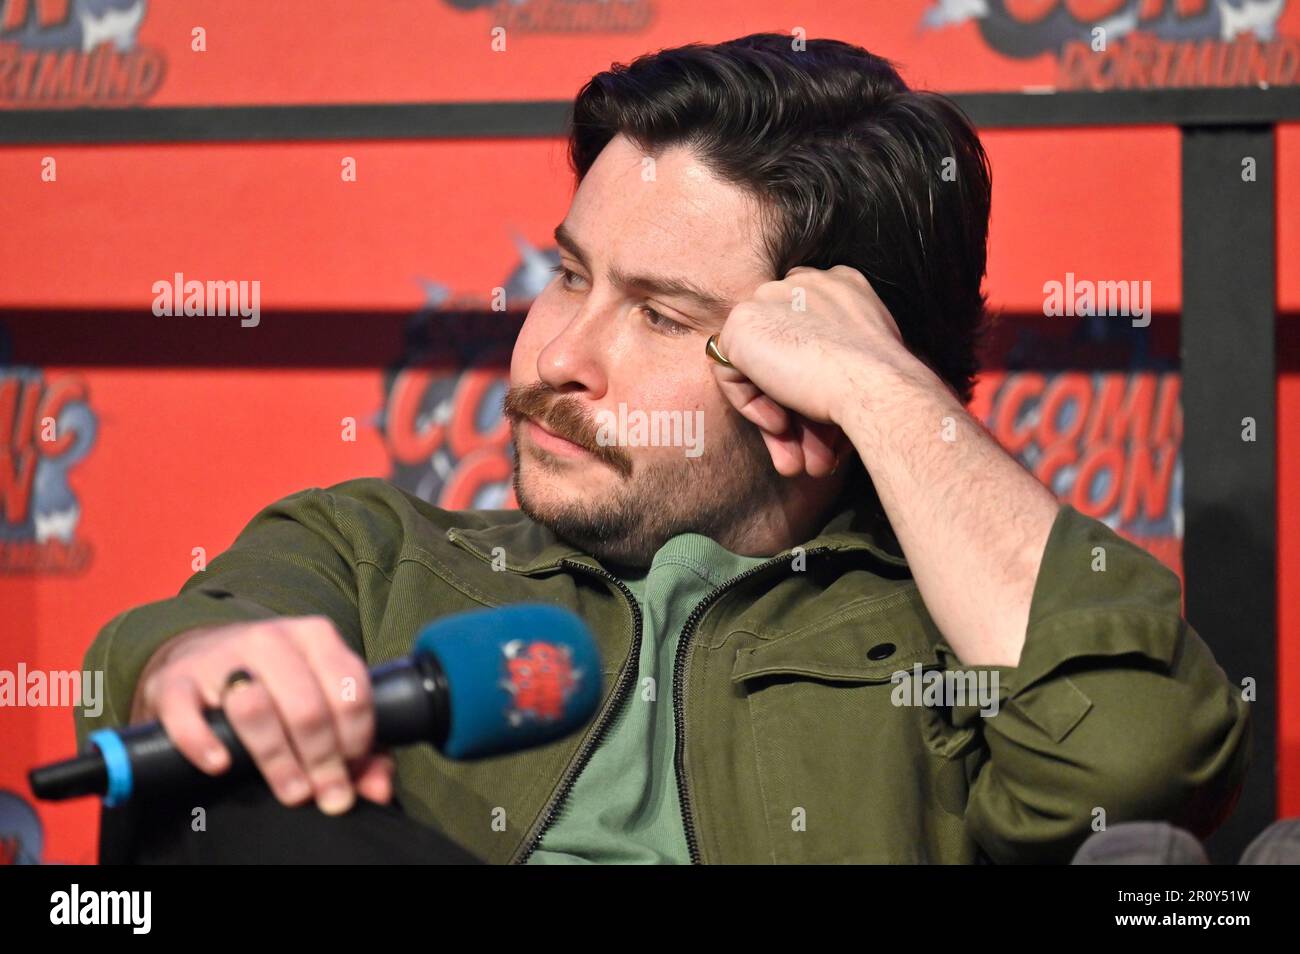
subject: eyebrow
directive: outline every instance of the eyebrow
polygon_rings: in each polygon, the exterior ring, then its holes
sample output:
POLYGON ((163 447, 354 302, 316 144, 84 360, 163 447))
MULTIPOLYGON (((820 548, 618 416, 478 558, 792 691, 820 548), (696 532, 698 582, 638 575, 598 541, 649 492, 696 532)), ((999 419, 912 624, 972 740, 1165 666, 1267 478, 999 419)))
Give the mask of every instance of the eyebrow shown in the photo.
MULTIPOLYGON (((612 283, 621 288, 633 288, 667 297, 689 299, 708 312, 724 319, 734 306, 733 302, 723 296, 712 293, 684 279, 660 276, 630 274, 612 266, 606 273, 612 283)), ((580 246, 562 222, 553 230, 556 243, 570 253, 586 268, 590 269, 588 258, 580 246)))

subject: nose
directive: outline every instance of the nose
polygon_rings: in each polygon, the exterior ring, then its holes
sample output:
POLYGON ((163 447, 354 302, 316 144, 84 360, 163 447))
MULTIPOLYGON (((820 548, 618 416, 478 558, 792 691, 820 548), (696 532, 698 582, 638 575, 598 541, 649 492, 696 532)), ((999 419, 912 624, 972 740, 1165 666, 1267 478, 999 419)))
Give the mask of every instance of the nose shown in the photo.
POLYGON ((537 370, 540 379, 558 393, 567 394, 582 392, 591 400, 597 400, 604 395, 608 385, 607 379, 605 338, 602 332, 614 318, 612 305, 607 308, 589 307, 593 304, 590 298, 538 353, 537 370))

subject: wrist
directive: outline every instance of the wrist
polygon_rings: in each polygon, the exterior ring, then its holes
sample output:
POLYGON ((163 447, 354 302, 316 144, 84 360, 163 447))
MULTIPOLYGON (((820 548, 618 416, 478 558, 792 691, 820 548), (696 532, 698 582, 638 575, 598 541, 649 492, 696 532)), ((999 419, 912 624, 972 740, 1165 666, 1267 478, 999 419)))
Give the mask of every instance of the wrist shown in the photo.
POLYGON ((867 354, 857 356, 842 367, 843 389, 839 400, 831 409, 832 421, 850 436, 857 430, 871 430, 873 425, 884 425, 887 420, 913 415, 927 404, 938 402, 950 403, 959 410, 962 406, 950 389, 931 369, 904 348, 901 353, 883 358, 867 354))
POLYGON ((178 652, 194 639, 220 628, 226 624, 212 624, 191 628, 168 638, 149 656, 137 679, 132 695, 132 701, 128 723, 135 723, 148 714, 148 701, 145 697, 145 688, 151 677, 170 662, 178 652))

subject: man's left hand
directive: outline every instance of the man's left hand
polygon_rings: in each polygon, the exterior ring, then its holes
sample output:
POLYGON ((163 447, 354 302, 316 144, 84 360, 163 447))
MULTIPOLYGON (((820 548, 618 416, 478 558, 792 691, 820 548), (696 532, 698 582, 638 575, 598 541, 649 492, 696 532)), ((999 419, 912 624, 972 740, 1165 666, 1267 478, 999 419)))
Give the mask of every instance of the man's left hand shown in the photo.
POLYGON ((907 350, 893 317, 860 270, 839 264, 828 270, 801 266, 791 269, 783 280, 760 284, 751 298, 736 305, 727 316, 717 344, 734 369, 710 362, 722 393, 741 415, 759 427, 777 471, 788 478, 804 472, 816 478, 831 474, 848 443, 841 428, 845 406, 872 386, 873 370, 917 368, 921 363, 907 350))

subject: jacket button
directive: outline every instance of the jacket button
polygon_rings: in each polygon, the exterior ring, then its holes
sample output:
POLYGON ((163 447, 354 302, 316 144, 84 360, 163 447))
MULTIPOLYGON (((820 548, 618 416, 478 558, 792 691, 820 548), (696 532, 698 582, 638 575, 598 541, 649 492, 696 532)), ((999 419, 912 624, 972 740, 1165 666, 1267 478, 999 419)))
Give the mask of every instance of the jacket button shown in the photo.
POLYGON ((882 660, 892 655, 896 651, 896 646, 892 643, 886 642, 873 646, 867 653, 868 658, 872 660, 882 660))

